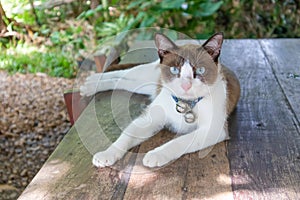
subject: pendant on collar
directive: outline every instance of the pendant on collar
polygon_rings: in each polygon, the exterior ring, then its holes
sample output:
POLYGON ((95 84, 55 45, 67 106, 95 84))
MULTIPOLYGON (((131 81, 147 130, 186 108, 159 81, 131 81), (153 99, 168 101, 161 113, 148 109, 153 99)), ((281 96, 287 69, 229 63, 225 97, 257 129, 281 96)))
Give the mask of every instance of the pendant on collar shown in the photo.
POLYGON ((180 113, 184 114, 185 120, 188 123, 193 123, 195 121, 196 117, 192 110, 195 106, 203 97, 200 97, 196 99, 192 100, 185 100, 177 97, 173 95, 172 96, 173 99, 176 103, 176 110, 179 114, 180 113))

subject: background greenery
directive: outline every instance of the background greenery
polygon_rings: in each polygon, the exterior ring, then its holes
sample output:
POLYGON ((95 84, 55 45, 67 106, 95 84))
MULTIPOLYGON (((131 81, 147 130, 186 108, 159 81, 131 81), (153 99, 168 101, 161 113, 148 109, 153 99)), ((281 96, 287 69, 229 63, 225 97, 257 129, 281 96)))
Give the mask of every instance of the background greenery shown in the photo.
POLYGON ((106 0, 0 0, 0 4, 4 12, 1 12, 0 47, 0 68, 12 72, 31 73, 42 72, 50 75, 70 78, 75 76, 78 63, 90 49, 103 42, 108 38, 121 32, 135 28, 150 27, 158 27, 172 29, 186 34, 193 38, 203 39, 218 31, 224 31, 226 38, 284 38, 300 36, 300 0, 289 0, 285 1, 273 0, 225 0, 221 1, 211 0, 196 0, 192 1, 180 0, 153 0, 147 1, 141 0, 125 1, 106 0))

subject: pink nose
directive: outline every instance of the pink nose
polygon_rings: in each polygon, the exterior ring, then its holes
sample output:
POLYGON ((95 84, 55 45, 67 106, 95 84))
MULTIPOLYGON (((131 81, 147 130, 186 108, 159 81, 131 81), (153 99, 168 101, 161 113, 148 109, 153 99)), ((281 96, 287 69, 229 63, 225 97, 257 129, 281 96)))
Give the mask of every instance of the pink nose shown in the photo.
POLYGON ((185 82, 187 83, 182 83, 181 86, 185 91, 188 91, 192 86, 193 85, 189 82, 185 82))

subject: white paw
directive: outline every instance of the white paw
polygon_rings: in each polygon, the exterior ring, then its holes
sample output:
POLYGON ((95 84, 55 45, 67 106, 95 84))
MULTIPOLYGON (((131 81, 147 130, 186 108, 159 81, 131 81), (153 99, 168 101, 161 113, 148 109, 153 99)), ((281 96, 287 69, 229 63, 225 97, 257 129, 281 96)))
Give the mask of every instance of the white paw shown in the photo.
POLYGON ((173 159, 171 159, 164 155, 165 154, 161 151, 158 151, 152 150, 145 155, 143 159, 143 165, 151 168, 156 167, 160 167, 170 162, 173 159))
POLYGON ((93 158, 92 162, 94 166, 99 167, 104 167, 113 165, 114 163, 120 159, 121 159, 124 154, 121 150, 113 149, 114 148, 109 148, 105 151, 96 153, 93 157, 93 158))
POLYGON ((86 78, 85 82, 84 83, 80 88, 80 95, 83 96, 90 96, 95 94, 96 92, 97 94, 97 86, 99 83, 101 76, 101 75, 99 72, 98 74, 94 74, 86 78))

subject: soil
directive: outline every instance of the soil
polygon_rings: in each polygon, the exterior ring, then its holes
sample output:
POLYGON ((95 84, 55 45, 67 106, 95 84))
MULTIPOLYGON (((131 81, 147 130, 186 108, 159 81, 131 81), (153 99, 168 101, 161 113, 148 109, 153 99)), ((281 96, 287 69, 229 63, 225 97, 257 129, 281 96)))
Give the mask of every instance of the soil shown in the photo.
POLYGON ((10 75, 0 70, 0 200, 5 199, 16 199, 21 193, 39 170, 61 140, 71 127, 63 96, 64 90, 72 88, 74 80, 61 78, 50 77, 44 74, 20 74, 10 75))

